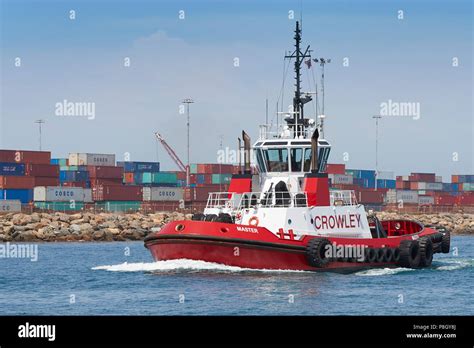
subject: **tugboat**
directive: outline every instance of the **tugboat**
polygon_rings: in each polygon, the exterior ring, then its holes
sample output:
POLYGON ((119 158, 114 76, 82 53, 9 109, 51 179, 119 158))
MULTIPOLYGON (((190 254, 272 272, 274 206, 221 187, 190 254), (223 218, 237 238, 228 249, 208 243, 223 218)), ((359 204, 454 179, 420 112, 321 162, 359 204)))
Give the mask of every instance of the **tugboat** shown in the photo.
POLYGON ((304 117, 304 105, 311 100, 311 95, 301 93, 301 66, 304 59, 310 57, 309 45, 305 52, 300 51, 301 29, 296 21, 295 40, 295 50, 288 58, 294 59, 295 81, 295 93, 293 99, 293 112, 285 119, 286 124, 273 134, 267 125, 260 128, 260 138, 253 146, 258 174, 252 174, 250 161, 251 139, 243 130, 242 137, 244 144, 244 166, 240 174, 233 175, 227 192, 210 193, 204 213, 194 214, 191 220, 176 221, 166 224, 162 229, 147 236, 144 242, 155 260, 192 259, 251 269, 349 272, 376 267, 395 267, 422 268, 431 266, 434 253, 448 253, 450 249, 450 235, 448 230, 430 228, 416 221, 402 220, 379 221, 373 213, 367 214, 363 205, 357 203, 354 192, 347 190, 330 190, 328 176, 325 172, 331 146, 327 140, 320 137, 320 126, 314 120, 304 117))

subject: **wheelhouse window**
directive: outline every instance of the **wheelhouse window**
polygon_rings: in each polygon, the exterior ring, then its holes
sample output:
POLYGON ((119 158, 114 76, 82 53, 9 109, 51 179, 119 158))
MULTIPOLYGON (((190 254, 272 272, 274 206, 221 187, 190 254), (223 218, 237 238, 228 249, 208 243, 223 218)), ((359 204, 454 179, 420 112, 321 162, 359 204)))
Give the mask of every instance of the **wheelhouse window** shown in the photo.
POLYGON ((259 171, 262 173, 267 171, 266 170, 262 154, 262 150, 258 149, 256 151, 258 167, 259 167, 259 171))
POLYGON ((284 172, 289 170, 288 159, 288 150, 284 148, 277 148, 273 149, 268 149, 262 150, 264 156, 264 160, 266 167, 269 172, 284 172))
POLYGON ((294 172, 301 172, 302 168, 303 156, 303 149, 301 148, 292 148, 291 151, 291 171, 294 172))
POLYGON ((311 167, 311 148, 307 148, 305 149, 304 158, 304 172, 309 172, 311 167))

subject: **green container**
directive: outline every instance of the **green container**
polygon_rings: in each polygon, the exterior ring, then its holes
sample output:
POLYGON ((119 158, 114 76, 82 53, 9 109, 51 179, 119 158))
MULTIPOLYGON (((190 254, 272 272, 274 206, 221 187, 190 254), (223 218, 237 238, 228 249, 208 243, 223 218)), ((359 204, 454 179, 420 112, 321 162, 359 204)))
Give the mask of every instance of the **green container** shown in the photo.
POLYGON ((175 173, 160 172, 158 173, 152 173, 152 183, 163 184, 177 184, 177 174, 175 173))
POLYGON ((231 180, 232 175, 230 174, 212 174, 212 184, 229 184, 231 180))
POLYGON ((196 164, 190 164, 190 173, 193 174, 197 174, 197 169, 198 165, 196 164))
POLYGON ((138 173, 139 178, 140 179, 135 181, 140 184, 151 184, 152 182, 152 174, 154 174, 149 172, 145 172, 143 173, 138 173))
POLYGON ((462 183, 462 190, 465 191, 474 191, 474 183, 462 183))
POLYGON ((84 203, 82 202, 74 202, 74 205, 70 202, 34 202, 34 206, 37 208, 41 209, 59 211, 78 211, 83 209, 84 207, 84 203))
POLYGON ((105 202, 96 203, 96 208, 111 212, 121 212, 138 211, 141 207, 141 201, 103 201, 105 202))

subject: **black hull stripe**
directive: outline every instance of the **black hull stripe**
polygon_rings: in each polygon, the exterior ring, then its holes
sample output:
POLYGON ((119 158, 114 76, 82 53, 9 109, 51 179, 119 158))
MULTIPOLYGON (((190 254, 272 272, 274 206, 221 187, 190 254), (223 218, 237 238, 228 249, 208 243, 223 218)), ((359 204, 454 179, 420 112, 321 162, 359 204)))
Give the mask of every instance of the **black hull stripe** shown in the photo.
POLYGON ((241 245, 241 246, 262 249, 273 250, 282 252, 299 253, 304 253, 307 249, 303 246, 282 245, 275 243, 230 238, 226 238, 203 236, 172 235, 162 235, 160 236, 154 236, 145 240, 145 246, 156 244, 183 243, 214 244, 227 245, 231 244, 233 247, 241 245))

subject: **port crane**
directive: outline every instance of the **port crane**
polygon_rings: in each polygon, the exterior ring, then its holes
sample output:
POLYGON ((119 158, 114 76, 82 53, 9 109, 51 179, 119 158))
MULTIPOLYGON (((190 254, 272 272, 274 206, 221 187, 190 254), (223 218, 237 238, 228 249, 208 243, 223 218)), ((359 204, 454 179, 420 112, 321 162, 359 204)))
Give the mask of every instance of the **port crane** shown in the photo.
POLYGON ((180 171, 188 172, 186 167, 175 152, 168 144, 163 137, 159 132, 155 132, 155 135, 157 139, 162 145, 174 162, 178 167, 180 171))

